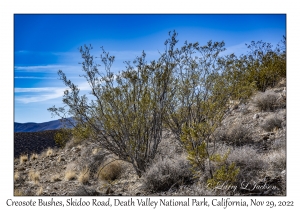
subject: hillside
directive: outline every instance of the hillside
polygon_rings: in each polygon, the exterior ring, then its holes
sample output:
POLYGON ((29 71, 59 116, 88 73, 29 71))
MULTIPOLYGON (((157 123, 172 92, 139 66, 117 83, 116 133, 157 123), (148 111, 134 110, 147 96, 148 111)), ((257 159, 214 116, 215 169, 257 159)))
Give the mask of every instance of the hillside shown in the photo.
POLYGON ((159 150, 153 162, 141 178, 137 176, 130 164, 117 160, 115 156, 104 150, 92 140, 77 145, 71 139, 65 148, 54 148, 54 144, 48 146, 53 148, 41 152, 41 149, 31 150, 27 155, 18 157, 20 153, 15 152, 21 144, 44 145, 46 150, 46 137, 51 135, 45 131, 38 134, 16 134, 15 145, 14 176, 14 183, 15 195, 71 196, 76 195, 87 196, 110 195, 144 196, 153 195, 275 195, 281 196, 286 195, 286 94, 285 89, 286 83, 283 79, 277 86, 262 93, 258 92, 245 102, 233 101, 231 107, 221 125, 215 132, 217 153, 224 154, 230 150, 227 160, 228 163, 234 163, 240 169, 235 185, 211 188, 205 183, 209 174, 203 173, 195 180, 192 175, 186 153, 178 141, 166 130, 163 139, 159 146, 159 150), (264 190, 263 186, 270 186, 264 190), (38 154, 30 154, 34 152, 38 154))
MULTIPOLYGON (((31 122, 25 123, 20 123, 14 122, 14 132, 37 132, 49 130, 56 130, 61 128, 65 125, 60 121, 62 120, 55 120, 51 121, 42 123, 35 123, 31 122)), ((66 124, 67 127, 73 127, 69 124, 66 124)))

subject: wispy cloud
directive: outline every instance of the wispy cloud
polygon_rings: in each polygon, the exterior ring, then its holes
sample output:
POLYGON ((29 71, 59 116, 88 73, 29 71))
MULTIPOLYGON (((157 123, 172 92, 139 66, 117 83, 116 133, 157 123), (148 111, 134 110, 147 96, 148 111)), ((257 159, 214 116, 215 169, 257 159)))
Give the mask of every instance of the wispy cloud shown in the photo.
MULTIPOLYGON (((53 99, 62 97, 64 93, 64 91, 69 88, 57 87, 43 87, 39 88, 16 88, 14 89, 15 93, 17 93, 21 94, 20 96, 16 96, 15 99, 17 102, 26 103, 24 104, 39 102, 45 101, 53 99), (28 93, 25 96, 24 93, 28 93), (34 94, 35 95, 30 95, 30 94, 34 94)), ((90 90, 89 84, 86 82, 79 85, 78 84, 79 89, 83 91, 90 90)))
POLYGON ((15 71, 20 71, 37 72, 46 72, 53 71, 55 72, 61 69, 62 70, 67 71, 76 70, 80 69, 80 65, 73 66, 67 65, 39 65, 37 66, 16 66, 14 67, 15 71))
POLYGON ((29 76, 17 76, 13 78, 18 79, 57 79, 57 77, 43 77, 29 76))

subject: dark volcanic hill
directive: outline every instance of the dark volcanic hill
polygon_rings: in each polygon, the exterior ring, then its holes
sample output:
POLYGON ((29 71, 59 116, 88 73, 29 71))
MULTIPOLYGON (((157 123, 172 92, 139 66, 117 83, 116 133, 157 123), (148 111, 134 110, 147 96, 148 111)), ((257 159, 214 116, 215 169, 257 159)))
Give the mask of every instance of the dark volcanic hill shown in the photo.
POLYGON ((14 157, 18 157, 22 154, 26 154, 39 153, 45 150, 50 147, 51 148, 56 147, 56 145, 54 139, 55 134, 58 130, 46 130, 48 131, 36 132, 18 132, 14 133, 14 157))
MULTIPOLYGON (((27 123, 19 123, 15 122, 14 125, 14 132, 36 132, 50 130, 56 130, 61 128, 65 125, 60 121, 62 120, 53 120, 55 121, 51 121, 42 123, 35 123, 31 122, 27 123)), ((73 127, 70 125, 66 126, 69 127, 73 127)))

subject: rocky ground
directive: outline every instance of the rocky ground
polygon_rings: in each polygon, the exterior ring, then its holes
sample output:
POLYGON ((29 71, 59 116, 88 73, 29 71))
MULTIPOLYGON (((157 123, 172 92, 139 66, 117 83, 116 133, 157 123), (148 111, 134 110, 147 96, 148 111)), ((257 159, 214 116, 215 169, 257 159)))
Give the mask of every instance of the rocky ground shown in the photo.
MULTIPOLYGON (((132 167, 128 164, 118 160, 110 154, 91 142, 86 142, 76 145, 71 143, 64 148, 56 148, 53 139, 54 131, 49 131, 38 133, 15 133, 14 185, 15 195, 69 196, 118 195, 132 196, 145 195, 251 195, 285 195, 286 161, 286 98, 285 79, 275 87, 266 91, 276 96, 276 102, 270 110, 261 110, 257 103, 260 93, 255 94, 249 101, 233 101, 225 119, 220 127, 216 130, 215 137, 219 145, 224 145, 232 151, 228 157, 229 161, 233 161, 241 167, 239 180, 250 178, 258 185, 266 184, 275 186, 276 190, 261 190, 230 192, 208 191, 203 183, 197 182, 176 182, 164 190, 155 190, 149 183, 153 172, 150 171, 140 178, 135 173, 132 167), (27 159, 21 156, 23 154, 28 154, 27 159)), ((169 160, 174 162, 175 168, 170 168, 177 173, 187 173, 184 165, 186 161, 186 154, 170 133, 165 132, 163 141, 161 142, 160 149, 153 165, 149 170, 155 171, 155 167, 159 168, 167 166, 169 160)), ((226 151, 220 147, 220 152, 226 151)), ((169 174, 161 176, 172 176, 169 174)), ((162 173, 159 170, 156 174, 162 173)))

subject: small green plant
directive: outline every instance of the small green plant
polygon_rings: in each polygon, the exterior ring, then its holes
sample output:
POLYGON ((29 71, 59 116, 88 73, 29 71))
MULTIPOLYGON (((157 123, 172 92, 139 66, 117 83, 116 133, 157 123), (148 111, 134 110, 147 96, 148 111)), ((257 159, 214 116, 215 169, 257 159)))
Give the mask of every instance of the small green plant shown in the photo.
POLYGON ((232 163, 232 164, 228 166, 224 165, 220 167, 220 168, 216 170, 213 176, 213 178, 207 180, 207 183, 210 188, 214 188, 215 187, 221 183, 232 184, 236 182, 237 175, 239 174, 239 168, 236 167, 234 163, 232 163))
MULTIPOLYGON (((234 163, 228 165, 226 162, 230 151, 223 155, 215 153, 215 146, 210 143, 208 138, 206 141, 202 140, 205 128, 202 124, 197 126, 189 127, 183 127, 183 134, 181 138, 188 154, 188 159, 192 166, 192 172, 196 178, 202 177, 200 176, 208 170, 210 177, 207 181, 209 187, 215 187, 218 183, 223 182, 234 183, 239 172, 239 168, 236 167, 234 163)), ((206 128, 207 131, 208 124, 206 128)))

